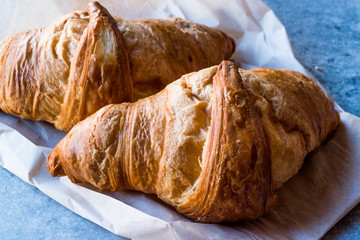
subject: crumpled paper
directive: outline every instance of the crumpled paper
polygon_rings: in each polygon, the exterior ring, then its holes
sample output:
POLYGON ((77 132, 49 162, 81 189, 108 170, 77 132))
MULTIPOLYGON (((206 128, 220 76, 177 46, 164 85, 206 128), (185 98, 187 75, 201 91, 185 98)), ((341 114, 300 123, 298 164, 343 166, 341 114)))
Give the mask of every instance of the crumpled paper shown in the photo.
MULTIPOLYGON (((60 203, 78 214, 119 235, 135 239, 314 239, 321 237, 339 220, 360 201, 360 148, 360 119, 344 111, 337 105, 341 118, 340 126, 320 147, 308 155, 300 172, 286 183, 278 192, 279 200, 270 213, 254 221, 229 224, 201 224, 190 221, 154 196, 136 192, 110 192, 97 190, 91 186, 71 183, 66 177, 52 178, 46 168, 47 156, 55 145, 65 134, 47 123, 25 120, 0 112, 0 165, 60 203)), ((148 1, 105 0, 101 2, 112 14, 129 18, 157 18, 180 17, 221 29, 236 40, 237 47, 232 59, 243 68, 262 67, 285 68, 309 74, 294 57, 285 29, 271 10, 261 0, 215 1, 180 0, 148 1)), ((36 5, 30 0, 20 0, 14 1, 0 0, 0 5, 7 9, 0 20, 0 38, 20 32, 50 24, 55 18, 74 10, 85 10, 87 1, 38 0, 36 5)))

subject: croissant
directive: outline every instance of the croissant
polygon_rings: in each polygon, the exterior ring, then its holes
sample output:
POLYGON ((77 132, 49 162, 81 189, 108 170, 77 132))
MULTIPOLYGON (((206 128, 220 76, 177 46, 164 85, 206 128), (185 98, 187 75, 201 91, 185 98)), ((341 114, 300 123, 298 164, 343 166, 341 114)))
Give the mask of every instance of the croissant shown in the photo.
POLYGON ((300 73, 292 71, 261 68, 250 70, 244 70, 236 67, 232 62, 224 61, 219 65, 185 75, 157 94, 133 103, 113 104, 106 106, 75 126, 56 146, 48 157, 47 167, 53 177, 67 175, 73 183, 89 183, 99 188, 113 191, 126 190, 134 190, 157 195, 161 199, 192 220, 203 222, 227 222, 254 219, 266 213, 275 201, 275 190, 298 172, 302 165, 306 154, 318 147, 339 123, 339 116, 333 104, 315 82, 300 73))
POLYGON ((60 19, 50 26, 21 33, 3 40, 0 44, 0 107, 3 111, 26 119, 47 121, 55 125, 58 129, 67 131, 74 125, 107 104, 134 100, 154 94, 184 74, 217 64, 231 56, 235 47, 235 41, 219 30, 177 18, 165 20, 159 19, 128 20, 124 18, 111 16, 106 9, 96 2, 88 3, 88 12, 75 12, 60 19))

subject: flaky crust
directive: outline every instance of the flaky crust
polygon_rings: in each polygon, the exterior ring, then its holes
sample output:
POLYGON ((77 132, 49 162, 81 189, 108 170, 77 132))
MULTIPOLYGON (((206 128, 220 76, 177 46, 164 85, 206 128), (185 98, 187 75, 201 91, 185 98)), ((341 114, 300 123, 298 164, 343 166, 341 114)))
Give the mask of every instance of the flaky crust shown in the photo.
POLYGON ((88 4, 88 12, 75 12, 63 17, 50 26, 18 34, 3 40, 0 44, 0 109, 8 113, 27 119, 47 121, 55 125, 58 129, 67 131, 75 124, 107 104, 133 101, 154 94, 184 74, 217 64, 231 56, 235 48, 233 40, 222 32, 216 29, 181 19, 158 20, 154 19, 132 20, 111 16, 106 9, 96 2, 88 4))
POLYGON ((85 120, 76 125, 56 147, 48 157, 48 168, 53 177, 66 175, 74 182, 89 183, 99 188, 113 191, 122 190, 134 190, 154 194, 186 216, 196 221, 205 222, 224 222, 254 219, 264 214, 274 202, 274 191, 299 171, 306 154, 318 146, 339 123, 339 116, 334 107, 333 103, 311 79, 297 72, 259 68, 247 71, 237 68, 233 63, 225 61, 219 65, 186 75, 169 85, 158 94, 135 102, 106 106, 85 120))

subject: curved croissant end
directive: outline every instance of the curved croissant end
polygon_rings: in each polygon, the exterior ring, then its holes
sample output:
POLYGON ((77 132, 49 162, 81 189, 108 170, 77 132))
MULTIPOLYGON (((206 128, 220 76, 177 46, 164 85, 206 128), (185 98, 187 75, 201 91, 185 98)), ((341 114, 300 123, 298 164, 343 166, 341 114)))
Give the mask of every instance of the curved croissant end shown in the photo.
POLYGON ((131 101, 132 93, 132 83, 128 57, 115 21, 105 8, 95 1, 88 4, 88 11, 90 18, 89 24, 82 35, 80 42, 76 50, 71 66, 69 79, 66 91, 65 99, 61 109, 61 113, 55 125, 58 129, 69 130, 78 122, 82 120, 96 111, 100 108, 110 103, 118 103, 131 101))
POLYGON ((214 78, 213 86, 211 122, 206 144, 202 170, 197 188, 177 209, 180 212, 192 219, 202 222, 221 222, 254 219, 264 214, 272 203, 271 166, 265 137, 258 114, 251 103, 248 93, 244 90, 241 77, 236 66, 229 62, 223 62, 219 67, 218 71, 214 78))

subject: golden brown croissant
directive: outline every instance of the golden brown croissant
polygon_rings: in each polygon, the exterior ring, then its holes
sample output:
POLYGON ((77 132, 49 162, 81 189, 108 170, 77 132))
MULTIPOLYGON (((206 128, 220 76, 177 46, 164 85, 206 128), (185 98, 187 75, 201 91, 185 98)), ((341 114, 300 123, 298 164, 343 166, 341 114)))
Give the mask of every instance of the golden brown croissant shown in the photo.
POLYGON ((88 4, 88 12, 76 12, 66 16, 47 27, 26 32, 10 37, 0 43, 0 107, 3 111, 27 119, 48 121, 53 124, 59 129, 67 131, 75 124, 107 104, 133 100, 154 94, 184 74, 217 64, 231 56, 234 50, 234 41, 229 37, 219 30, 179 19, 157 20, 152 19, 136 20, 129 20, 117 17, 113 17, 97 1, 88 4))
POLYGON ((287 70, 277 70, 261 68, 247 71, 236 67, 233 63, 224 61, 220 65, 186 75, 169 85, 160 93, 133 103, 114 104, 106 106, 85 120, 77 124, 55 148, 48 158, 48 168, 53 176, 62 176, 66 174, 73 182, 89 183, 99 188, 113 191, 122 190, 135 190, 154 194, 186 216, 196 221, 205 222, 218 222, 254 219, 264 214, 274 202, 274 190, 278 188, 298 171, 303 163, 305 155, 317 147, 339 123, 339 116, 335 109, 332 101, 328 100, 322 90, 309 78, 299 73, 287 70))

